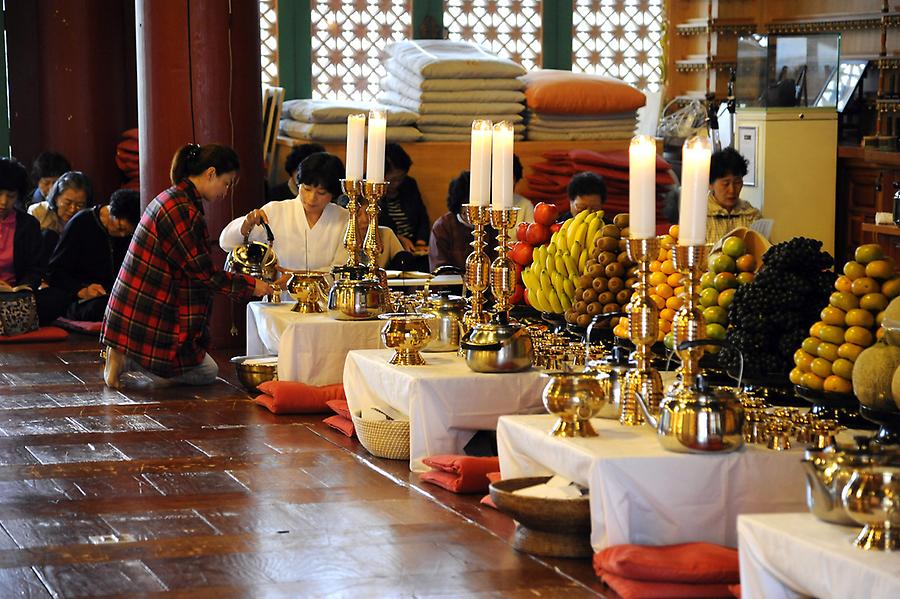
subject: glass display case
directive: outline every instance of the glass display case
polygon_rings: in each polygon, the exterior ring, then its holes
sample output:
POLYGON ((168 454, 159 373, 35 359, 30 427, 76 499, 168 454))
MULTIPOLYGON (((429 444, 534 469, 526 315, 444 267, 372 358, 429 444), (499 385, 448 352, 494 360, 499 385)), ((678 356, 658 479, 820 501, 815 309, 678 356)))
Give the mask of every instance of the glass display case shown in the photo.
POLYGON ((840 32, 802 35, 761 35, 757 34, 742 36, 738 39, 735 95, 738 107, 757 107, 761 108, 801 106, 808 107, 837 107, 842 94, 838 83, 845 78, 840 69, 840 32))

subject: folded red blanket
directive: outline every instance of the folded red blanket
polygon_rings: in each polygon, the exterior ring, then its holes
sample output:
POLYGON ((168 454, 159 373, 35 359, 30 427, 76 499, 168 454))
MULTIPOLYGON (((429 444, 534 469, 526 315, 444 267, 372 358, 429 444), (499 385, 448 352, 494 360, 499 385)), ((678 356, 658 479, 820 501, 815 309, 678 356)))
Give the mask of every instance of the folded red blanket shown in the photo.
POLYGON ((739 574, 738 553, 735 549, 709 543, 687 543, 667 546, 620 545, 607 548, 594 554, 593 565, 598 576, 612 575, 638 581, 673 582, 698 584, 703 583, 735 584, 740 582, 739 574))
POLYGON ((623 599, 658 599, 662 598, 673 599, 685 598, 696 599, 704 598, 723 599, 731 599, 732 595, 727 584, 691 584, 668 582, 644 582, 616 576, 608 573, 603 573, 602 580, 623 599))
POLYGON ((487 490, 489 483, 487 475, 499 470, 499 459, 495 457, 476 457, 460 455, 437 455, 423 459, 424 464, 435 469, 420 476, 422 481, 435 484, 455 493, 483 493, 487 490))
POLYGON ((323 420, 324 423, 333 428, 339 431, 348 437, 353 437, 355 434, 355 430, 353 421, 340 415, 334 415, 323 420))
POLYGON ((264 393, 256 398, 255 402, 265 407, 275 414, 302 413, 319 413, 329 411, 325 402, 341 399, 345 400, 342 384, 337 384, 318 387, 299 382, 287 381, 270 381, 262 384, 257 388, 264 393))
POLYGON ((46 326, 30 332, 17 335, 12 335, 8 336, 0 335, 0 343, 14 343, 58 341, 65 340, 69 335, 67 331, 55 326, 46 326))
MULTIPOLYGON (((627 150, 608 152, 599 152, 588 150, 577 149, 568 152, 568 156, 573 162, 591 164, 602 166, 625 169, 627 170, 629 166, 629 154, 627 150)), ((657 155, 656 160, 656 171, 666 171, 671 169, 671 165, 666 161, 657 155)))
POLYGON ((326 402, 326 405, 338 415, 343 417, 351 421, 351 416, 349 408, 346 399, 340 399, 338 400, 330 400, 326 402))
POLYGON ((741 587, 740 583, 735 585, 729 585, 729 590, 736 599, 741 599, 741 587))

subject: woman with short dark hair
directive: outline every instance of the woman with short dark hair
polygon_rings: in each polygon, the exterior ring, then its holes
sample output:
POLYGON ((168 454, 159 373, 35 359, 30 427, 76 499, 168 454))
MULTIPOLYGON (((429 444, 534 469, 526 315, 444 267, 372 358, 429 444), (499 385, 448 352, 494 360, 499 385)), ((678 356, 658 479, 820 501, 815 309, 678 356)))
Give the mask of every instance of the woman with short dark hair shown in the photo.
POLYGON ((13 287, 24 285, 36 291, 41 281, 40 255, 41 239, 39 224, 36 219, 17 207, 17 203, 23 195, 27 193, 27 173, 25 167, 13 158, 0 158, 0 288, 7 290, 13 287))
POLYGON ((172 186, 157 196, 144 211, 111 291, 101 333, 101 343, 106 346, 105 383, 111 387, 119 387, 121 373, 132 369, 148 373, 156 384, 179 384, 202 385, 215 382, 219 368, 209 353, 208 317, 212 306, 212 294, 216 293, 243 300, 272 293, 271 285, 248 276, 224 272, 215 266, 210 255, 209 237, 202 201, 215 202, 223 200, 238 177, 239 158, 233 148, 215 144, 203 145, 187 144, 175 154, 170 171, 172 186))
POLYGON ((329 270, 331 266, 342 261, 346 253, 343 246, 343 239, 349 216, 347 210, 334 203, 341 194, 340 179, 344 178, 344 165, 338 157, 327 153, 315 153, 303 160, 299 167, 298 175, 299 193, 295 199, 269 202, 262 207, 234 220, 223 229, 219 239, 220 246, 227 252, 244 243, 245 238, 255 241, 266 242, 266 232, 257 224, 268 223, 274 235, 274 249, 281 267, 293 270, 329 270))
POLYGON ((391 228, 397 236, 405 250, 418 252, 427 248, 429 239, 429 217, 415 179, 408 175, 413 161, 400 144, 388 142, 385 146, 385 179, 389 184, 380 203, 380 211, 379 224, 391 228))
POLYGON ((761 218, 761 212, 746 201, 739 199, 743 184, 743 177, 748 173, 748 161, 736 150, 729 147, 712 154, 710 164, 706 243, 714 243, 737 227, 748 227, 755 221, 761 218))
POLYGON ((34 190, 30 197, 21 198, 23 210, 29 206, 45 201, 54 183, 65 173, 72 170, 69 162, 62 154, 48 151, 40 154, 33 162, 31 174, 34 190))

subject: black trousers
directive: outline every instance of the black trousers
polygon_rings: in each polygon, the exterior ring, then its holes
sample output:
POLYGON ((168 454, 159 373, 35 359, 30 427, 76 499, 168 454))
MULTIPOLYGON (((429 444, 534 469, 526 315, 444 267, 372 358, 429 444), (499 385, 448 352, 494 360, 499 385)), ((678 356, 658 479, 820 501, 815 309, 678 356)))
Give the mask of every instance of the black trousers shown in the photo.
POLYGON ((98 322, 102 321, 105 311, 108 299, 107 295, 84 301, 74 299, 71 293, 57 288, 47 287, 38 291, 36 298, 39 318, 41 326, 48 325, 61 316, 72 320, 98 322))

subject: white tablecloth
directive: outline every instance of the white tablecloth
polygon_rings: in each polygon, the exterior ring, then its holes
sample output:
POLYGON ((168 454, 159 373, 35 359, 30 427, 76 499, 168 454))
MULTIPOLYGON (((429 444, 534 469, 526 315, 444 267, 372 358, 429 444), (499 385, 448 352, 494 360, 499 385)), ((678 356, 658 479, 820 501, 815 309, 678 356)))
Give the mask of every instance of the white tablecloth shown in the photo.
POLYGON ((350 350, 382 347, 380 332, 385 323, 381 320, 351 321, 337 321, 324 314, 302 314, 291 312, 294 301, 277 304, 250 302, 247 309, 247 355, 278 354, 278 375, 280 380, 300 381, 312 385, 324 385, 341 383, 345 359, 350 350))
POLYGON ((410 468, 414 471, 428 471, 421 460, 431 455, 460 453, 477 430, 496 429, 498 417, 505 414, 544 412, 540 394, 546 381, 537 370, 504 374, 475 373, 454 353, 423 353, 427 366, 394 366, 387 363, 394 350, 362 350, 350 352, 347 357, 343 379, 345 392, 350 409, 356 411, 372 406, 389 406, 410 417, 410 468))
POLYGON ((592 525, 591 543, 596 550, 624 543, 661 545, 697 541, 704 541, 737 547, 736 518, 741 513, 797 511, 805 507, 805 482, 800 462, 802 451, 775 452, 751 445, 732 453, 704 455, 675 453, 663 450, 650 426, 624 427, 612 420, 594 419, 592 423, 599 434, 596 438, 562 439, 548 436, 556 418, 549 415, 533 416, 505 416, 500 419, 497 430, 502 478, 558 474, 589 488, 592 525))
POLYGON ((851 542, 862 527, 847 527, 821 522, 809 513, 741 515, 738 522, 740 567, 742 598, 747 599, 783 599, 813 596, 822 599, 864 598, 869 599, 897 599, 900 595, 900 552, 867 551, 854 547, 851 542))

